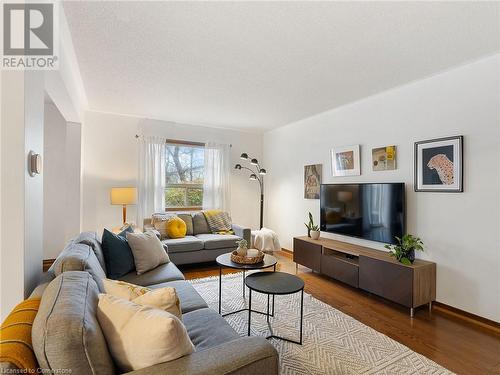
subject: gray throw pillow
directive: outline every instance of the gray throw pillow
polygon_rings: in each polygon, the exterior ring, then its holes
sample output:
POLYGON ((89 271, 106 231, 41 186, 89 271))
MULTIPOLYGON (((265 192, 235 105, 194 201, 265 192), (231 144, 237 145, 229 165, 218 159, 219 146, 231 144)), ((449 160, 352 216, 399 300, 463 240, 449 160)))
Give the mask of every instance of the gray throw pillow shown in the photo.
POLYGON ((137 275, 140 275, 170 261, 168 256, 161 242, 153 231, 148 231, 144 233, 127 233, 126 237, 133 254, 137 275))

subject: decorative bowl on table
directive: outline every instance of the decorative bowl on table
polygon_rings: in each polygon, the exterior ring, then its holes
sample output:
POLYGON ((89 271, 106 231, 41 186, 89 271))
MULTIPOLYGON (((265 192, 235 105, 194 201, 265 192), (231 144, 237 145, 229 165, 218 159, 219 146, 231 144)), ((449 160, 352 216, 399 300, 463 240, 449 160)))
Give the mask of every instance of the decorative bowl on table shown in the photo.
MULTIPOLYGON (((234 263, 243 264, 254 264, 261 263, 263 260, 265 255, 262 251, 256 250, 256 256, 239 256, 236 250, 231 253, 231 259, 234 263)), ((247 254, 252 252, 250 250, 255 250, 253 249, 249 249, 248 253, 247 254)))

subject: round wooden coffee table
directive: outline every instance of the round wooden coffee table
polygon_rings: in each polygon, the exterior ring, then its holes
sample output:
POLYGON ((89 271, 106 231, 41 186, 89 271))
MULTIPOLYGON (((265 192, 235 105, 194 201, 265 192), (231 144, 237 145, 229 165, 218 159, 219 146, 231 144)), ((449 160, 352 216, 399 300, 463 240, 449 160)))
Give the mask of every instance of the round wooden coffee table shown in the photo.
MULTIPOLYGON (((259 263, 255 264, 242 264, 236 263, 231 260, 231 253, 226 253, 221 255, 216 258, 216 262, 219 266, 219 315, 225 316, 249 310, 246 308, 222 314, 222 269, 225 268, 237 269, 242 271, 243 275, 243 296, 245 299, 245 272, 249 270, 256 270, 269 268, 274 266, 274 272, 276 269, 277 259, 271 255, 265 254, 263 261, 259 263)), ((273 314, 270 316, 273 316, 274 312, 274 298, 273 300, 273 314)), ((263 312, 255 311, 253 312, 264 314, 263 312)))
POLYGON ((267 336, 266 339, 274 338, 302 345, 303 332, 303 307, 304 281, 298 277, 294 275, 282 272, 258 272, 247 276, 245 280, 245 283, 249 289, 248 325, 248 336, 250 336, 251 318, 251 313, 254 311, 251 309, 252 295, 252 291, 267 294, 267 315, 267 322, 271 335, 267 336), (299 341, 274 335, 272 328, 269 321, 269 316, 274 316, 269 314, 269 299, 271 294, 273 297, 273 309, 274 307, 274 295, 289 295, 297 292, 301 292, 300 323, 299 341))

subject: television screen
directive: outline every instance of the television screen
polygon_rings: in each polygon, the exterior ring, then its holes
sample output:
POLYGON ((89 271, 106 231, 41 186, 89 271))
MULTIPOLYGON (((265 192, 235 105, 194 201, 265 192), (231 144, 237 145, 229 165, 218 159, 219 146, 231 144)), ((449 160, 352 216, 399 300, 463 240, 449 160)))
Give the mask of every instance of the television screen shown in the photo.
POLYGON ((350 236, 381 242, 395 244, 395 236, 401 237, 405 232, 405 183, 365 183, 363 184, 321 184, 320 204, 321 203, 320 223, 321 231, 350 236))

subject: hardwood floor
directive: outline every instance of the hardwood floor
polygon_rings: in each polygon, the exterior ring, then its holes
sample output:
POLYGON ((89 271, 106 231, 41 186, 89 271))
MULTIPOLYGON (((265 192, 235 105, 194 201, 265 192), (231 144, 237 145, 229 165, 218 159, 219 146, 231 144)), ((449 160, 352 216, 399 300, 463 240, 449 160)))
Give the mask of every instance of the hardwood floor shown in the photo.
MULTIPOLYGON (((458 374, 500 374, 500 332, 494 330, 487 327, 468 322, 444 311, 440 308, 430 312, 425 306, 416 310, 415 317, 411 320, 407 309, 313 272, 305 267, 299 266, 297 275, 305 281, 305 291, 316 298, 349 315, 361 322, 392 338, 458 374)), ((218 268, 215 264, 195 267, 181 267, 187 279, 199 278, 218 275, 218 268)), ((291 259, 291 255, 280 251, 277 255, 279 261, 277 269, 284 272, 295 273, 295 264, 291 259)), ((225 269, 223 274, 236 272, 225 269)))

